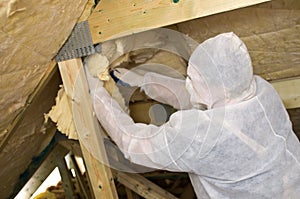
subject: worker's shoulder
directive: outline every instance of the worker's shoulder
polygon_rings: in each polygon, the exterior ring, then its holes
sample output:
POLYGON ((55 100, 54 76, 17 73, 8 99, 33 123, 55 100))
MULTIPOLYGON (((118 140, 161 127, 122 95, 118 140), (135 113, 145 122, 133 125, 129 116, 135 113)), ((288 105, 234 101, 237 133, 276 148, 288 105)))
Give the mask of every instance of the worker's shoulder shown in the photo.
POLYGON ((267 94, 270 95, 270 94, 277 95, 277 91, 275 89, 272 85, 272 84, 267 81, 261 77, 256 75, 255 74, 254 78, 256 85, 256 96, 259 96, 267 94))
POLYGON ((256 84, 256 97, 262 106, 266 107, 275 108, 285 109, 285 108, 281 99, 278 93, 271 83, 270 83, 259 76, 254 76, 256 84))
POLYGON ((212 120, 211 119, 211 114, 214 114, 211 112, 215 112, 215 114, 218 112, 210 110, 209 110, 191 109, 187 109, 189 110, 180 110, 174 113, 170 116, 169 122, 171 122, 171 123, 180 121, 186 123, 192 123, 196 121, 201 121, 203 122, 212 120))

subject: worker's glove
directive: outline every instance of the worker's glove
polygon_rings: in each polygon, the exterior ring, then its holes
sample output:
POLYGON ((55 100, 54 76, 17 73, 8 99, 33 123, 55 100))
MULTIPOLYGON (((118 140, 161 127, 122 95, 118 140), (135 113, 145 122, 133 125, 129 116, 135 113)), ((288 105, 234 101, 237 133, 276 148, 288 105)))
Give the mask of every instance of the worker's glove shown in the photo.
POLYGON ((136 86, 141 87, 143 83, 144 79, 144 77, 143 76, 136 73, 130 70, 123 68, 118 68, 111 70, 110 73, 111 76, 117 84, 119 84, 123 86, 136 86))

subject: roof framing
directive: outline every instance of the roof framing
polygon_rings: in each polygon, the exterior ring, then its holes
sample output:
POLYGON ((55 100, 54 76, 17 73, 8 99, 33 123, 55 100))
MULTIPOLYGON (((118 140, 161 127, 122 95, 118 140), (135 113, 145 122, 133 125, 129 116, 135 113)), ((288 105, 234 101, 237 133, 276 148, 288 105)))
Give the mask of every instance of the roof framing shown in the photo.
MULTIPOLYGON (((197 18, 244 7, 269 1, 270 0, 217 0, 213 1, 209 0, 151 0, 153 1, 138 0, 134 1, 130 0, 101 0, 93 12, 88 19, 90 29, 93 41, 94 44, 134 33, 140 32, 197 18)), ((299 86, 299 79, 291 79, 273 83, 283 100, 287 99, 289 102, 285 104, 287 108, 293 108, 300 107, 300 93, 294 91, 297 91, 297 83, 299 86), (291 98, 291 93, 293 94, 291 98)), ((45 73, 45 77, 40 83, 35 92, 28 100, 30 105, 37 94, 43 89, 49 78, 54 70, 55 63, 52 63, 50 69, 45 73)), ((96 170, 103 167, 104 173, 108 172, 108 177, 112 174, 105 168, 97 162, 89 164, 95 167, 89 170, 96 170)), ((12 132, 22 118, 22 112, 12 125, 10 132, 12 132)), ((11 133, 8 133, 8 137, 0 143, 1 151, 3 147, 7 142, 11 133)), ((84 155, 86 160, 93 157, 88 152, 84 155)), ((106 179, 95 179, 94 185, 97 185, 101 181, 106 179)), ((70 66, 64 73, 68 73, 73 70, 70 66)), ((111 198, 115 191, 112 191, 107 198, 111 198)), ((111 189, 109 183, 108 181, 108 189, 111 189)), ((60 63, 62 68, 64 64, 60 63)), ((82 64, 77 62, 80 66, 82 64)), ((99 190, 95 190, 94 191, 99 192, 99 190)))
POLYGON ((153 0, 149 1, 141 0, 101 0, 96 7, 88 19, 93 42, 93 44, 127 35, 173 24, 193 19, 227 11, 245 7, 269 1, 271 0, 189 0, 153 0))
MULTIPOLYGON (((150 1, 138 0, 133 1, 117 0, 102 0, 97 6, 88 19, 92 39, 94 44, 123 36, 185 21, 197 18, 244 7, 268 1, 270 0, 218 0, 214 1, 206 0, 187 0, 183 1, 177 0, 154 0, 150 1)), ((81 146, 84 154, 83 155, 87 165, 87 169, 90 177, 94 193, 97 197, 113 198, 116 193, 114 184, 107 181, 112 175, 110 169, 96 160, 85 147, 81 146), (99 181, 103 183, 105 189, 99 190, 99 181)), ((82 64, 80 58, 59 63, 61 73, 66 91, 69 96, 73 96, 68 91, 70 86, 74 85, 74 81, 79 73, 80 79, 85 80, 85 75, 82 71, 82 64)), ((98 130, 91 106, 91 102, 87 103, 82 103, 81 106, 74 107, 73 111, 76 110, 82 113, 87 118, 82 120, 82 125, 85 125, 86 129, 90 128, 91 136, 96 137, 98 130), (89 125, 84 123, 88 121, 89 125)), ((82 81, 80 84, 82 95, 88 98, 88 88, 86 82, 82 81)), ((103 142, 100 140, 99 144, 102 156, 106 160, 106 153, 103 142)), ((80 129, 77 129, 79 134, 81 134, 80 129)), ((80 144, 82 142, 79 138, 80 144)))

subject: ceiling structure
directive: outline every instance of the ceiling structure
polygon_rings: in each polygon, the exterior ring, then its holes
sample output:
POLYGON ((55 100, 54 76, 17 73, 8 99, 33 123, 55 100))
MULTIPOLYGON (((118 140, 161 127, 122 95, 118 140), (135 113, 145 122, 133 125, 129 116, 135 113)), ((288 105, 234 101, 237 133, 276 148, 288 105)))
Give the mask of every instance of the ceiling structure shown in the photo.
MULTIPOLYGON (((13 190, 15 185, 32 160, 36 156, 47 146, 51 139, 54 131, 53 124, 44 122, 44 113, 48 112, 53 104, 61 81, 55 63, 51 61, 67 38, 87 6, 89 11, 83 15, 89 16, 93 1, 82 0, 69 2, 48 0, 35 2, 16 0, 5 0, 0 3, 0 58, 1 62, 0 71, 0 130, 0 182, 6 182, 0 185, 0 198, 7 198, 13 190)), ((233 31, 246 43, 253 62, 254 73, 260 75, 270 81, 300 77, 300 2, 296 0, 275 0, 266 3, 178 23, 167 27, 187 34, 199 42, 221 33, 233 31)), ((300 126, 299 122, 300 114, 299 109, 289 109, 295 132, 300 133, 300 126)))

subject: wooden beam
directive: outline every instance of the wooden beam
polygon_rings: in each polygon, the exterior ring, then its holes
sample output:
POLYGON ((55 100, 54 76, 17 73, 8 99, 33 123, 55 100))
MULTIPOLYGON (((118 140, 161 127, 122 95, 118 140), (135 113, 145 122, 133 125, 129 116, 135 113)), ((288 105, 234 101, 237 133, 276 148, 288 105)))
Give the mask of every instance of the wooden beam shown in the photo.
POLYGON ((70 151, 71 151, 77 156, 83 157, 82 153, 78 140, 67 139, 65 140, 59 141, 58 144, 62 145, 64 147, 70 151))
MULTIPOLYGON (((65 158, 65 156, 57 156, 56 159, 57 164, 62 181, 62 185, 65 193, 66 198, 76 198, 75 187, 72 181, 72 177, 71 172, 68 168, 65 158)), ((59 145, 58 146, 59 150, 66 150, 63 146, 59 145)))
POLYGON ((146 199, 176 199, 178 198, 174 196, 168 192, 142 176, 138 174, 132 173, 126 173, 113 170, 114 175, 117 180, 126 187, 130 189, 146 199))
POLYGON ((276 89, 280 96, 284 104, 287 109, 298 108, 300 107, 300 77, 292 79, 287 79, 271 82, 271 83, 275 89, 276 89))
POLYGON ((70 151, 58 145, 57 144, 48 156, 43 162, 30 179, 24 186, 21 190, 16 197, 17 198, 30 198, 44 181, 50 174, 55 168, 57 165, 56 159, 58 158, 62 158, 70 151))
POLYGON ((75 158, 74 154, 73 154, 69 156, 69 160, 71 161, 73 169, 74 169, 76 177, 80 191, 82 196, 80 197, 88 199, 93 197, 92 196, 89 191, 88 185, 87 185, 83 176, 81 172, 77 162, 75 158))
POLYGON ((95 198, 100 198, 113 199, 118 198, 111 172, 109 167, 102 163, 107 162, 107 158, 101 133, 97 119, 94 117, 92 104, 86 79, 81 59, 73 59, 58 63, 64 86, 66 93, 71 100, 72 98, 72 106, 73 116, 75 111, 77 115, 75 123, 77 131, 79 135, 79 140, 87 170, 91 183, 95 198), (97 155, 97 159, 88 148, 90 145, 94 147, 94 151, 97 155), (85 135, 85 140, 82 139, 83 135, 85 135), (86 140, 88 140, 88 144, 86 140))
POLYGON ((130 188, 125 187, 125 191, 126 193, 127 199, 139 199, 140 198, 136 193, 129 189, 130 188))
POLYGON ((101 0, 96 7, 88 19, 93 42, 94 44, 97 43, 127 35, 173 24, 201 17, 236 9, 269 1, 271 0, 193 0, 153 0, 149 1, 141 0, 101 0))
MULTIPOLYGON (((115 179, 116 179, 122 184, 129 189, 140 195, 147 199, 175 199, 177 198, 165 190, 148 180, 144 177, 138 174, 132 173, 127 173, 119 171, 112 169, 113 174, 115 179)), ((132 167, 135 167, 129 163, 123 164, 124 160, 119 161, 116 159, 112 159, 115 157, 109 156, 111 157, 110 161, 112 165, 118 164, 122 168, 132 172, 137 171, 139 171, 132 167)), ((111 145, 106 144, 106 150, 110 153, 117 153, 116 158, 123 158, 118 156, 123 153, 121 151, 116 148, 112 149, 111 145), (118 150, 114 152, 113 150, 118 150)), ((73 142, 74 146, 75 149, 77 144, 78 147, 78 142, 73 142)), ((145 171, 144 167, 141 169, 145 171)), ((75 155, 80 155, 80 153, 79 153, 75 155)), ((186 176, 187 178, 187 174, 183 174, 186 176)))

